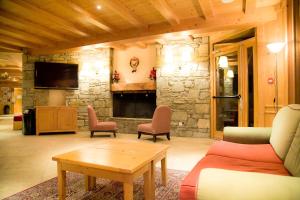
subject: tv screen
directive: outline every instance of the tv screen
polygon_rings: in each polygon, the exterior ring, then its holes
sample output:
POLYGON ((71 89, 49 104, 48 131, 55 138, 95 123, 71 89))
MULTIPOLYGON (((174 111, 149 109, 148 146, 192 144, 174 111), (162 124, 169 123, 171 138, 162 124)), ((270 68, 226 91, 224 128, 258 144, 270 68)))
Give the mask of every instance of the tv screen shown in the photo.
POLYGON ((78 64, 53 63, 47 62, 35 62, 35 75, 34 80, 35 88, 44 88, 65 89, 77 89, 78 87, 78 64))

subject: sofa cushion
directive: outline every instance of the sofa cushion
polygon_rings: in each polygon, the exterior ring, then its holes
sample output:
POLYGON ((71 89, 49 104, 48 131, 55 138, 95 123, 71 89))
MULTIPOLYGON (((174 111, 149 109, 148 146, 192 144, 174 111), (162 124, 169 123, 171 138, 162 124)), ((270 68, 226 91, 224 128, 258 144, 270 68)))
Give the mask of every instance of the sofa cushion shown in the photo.
POLYGON ((224 169, 241 171, 256 172, 290 176, 289 172, 284 168, 283 164, 278 163, 264 162, 260 162, 245 160, 234 158, 227 157, 216 155, 207 155, 201 160, 197 164, 187 176, 186 176, 181 185, 180 192, 180 200, 190 200, 195 199, 196 193, 196 186, 198 182, 198 178, 200 173, 202 169, 207 168, 219 168, 224 169))
POLYGON ((291 145, 285 160, 284 165, 289 171, 293 176, 295 176, 300 177, 300 122, 299 124, 294 139, 291 145))
POLYGON ((236 158, 245 160, 263 162, 279 163, 283 163, 281 159, 277 156, 273 148, 270 144, 242 144, 223 141, 218 141, 213 144, 210 148, 207 153, 207 155, 218 155, 232 158, 236 158))
POLYGON ((276 115, 273 121, 272 132, 270 139, 270 143, 273 147, 278 156, 284 161, 292 142, 300 121, 300 105, 296 104, 294 104, 285 107, 279 110, 279 111, 276 115))

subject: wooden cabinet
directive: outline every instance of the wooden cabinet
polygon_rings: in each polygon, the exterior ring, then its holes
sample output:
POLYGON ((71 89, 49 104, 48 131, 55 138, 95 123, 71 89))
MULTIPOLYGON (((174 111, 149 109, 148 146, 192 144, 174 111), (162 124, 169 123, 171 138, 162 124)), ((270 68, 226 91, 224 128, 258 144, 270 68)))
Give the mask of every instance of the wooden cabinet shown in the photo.
POLYGON ((76 132, 77 128, 77 108, 75 107, 58 106, 60 107, 53 106, 37 106, 36 109, 36 134, 39 135, 40 133, 47 132, 76 132))

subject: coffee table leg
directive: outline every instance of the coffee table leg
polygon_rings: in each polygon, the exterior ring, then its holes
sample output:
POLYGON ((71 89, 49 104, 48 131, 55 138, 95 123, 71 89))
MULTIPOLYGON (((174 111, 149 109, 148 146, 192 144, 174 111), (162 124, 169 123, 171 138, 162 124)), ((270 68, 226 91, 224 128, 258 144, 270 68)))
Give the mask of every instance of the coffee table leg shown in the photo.
POLYGON ((166 157, 164 157, 161 161, 161 173, 162 179, 162 183, 165 187, 167 184, 167 170, 166 157))
POLYGON ((145 172, 143 176, 144 176, 144 194, 145 200, 150 200, 154 199, 152 197, 154 196, 153 193, 151 186, 151 166, 149 166, 149 170, 145 172))
POLYGON ((85 175, 85 187, 86 191, 90 191, 94 189, 96 185, 96 177, 92 177, 92 176, 85 175))
POLYGON ((133 200, 133 183, 128 183, 124 182, 123 185, 124 196, 124 200, 133 200))
POLYGON ((154 199, 155 199, 155 188, 156 190, 155 183, 155 164, 153 160, 151 163, 150 175, 151 177, 151 188, 150 186, 151 192, 151 198, 154 199))
POLYGON ((64 200, 66 197, 66 171, 63 171, 61 168, 61 163, 58 162, 57 165, 58 181, 58 192, 59 198, 60 200, 64 200))

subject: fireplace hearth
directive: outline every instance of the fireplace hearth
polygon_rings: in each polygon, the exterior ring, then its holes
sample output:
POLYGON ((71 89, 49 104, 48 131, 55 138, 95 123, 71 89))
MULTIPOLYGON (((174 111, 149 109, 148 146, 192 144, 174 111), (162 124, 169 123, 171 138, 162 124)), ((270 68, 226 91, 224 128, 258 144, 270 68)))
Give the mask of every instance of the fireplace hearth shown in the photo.
POLYGON ((138 91, 140 92, 126 92, 114 93, 113 96, 113 117, 135 118, 152 118, 154 111, 156 107, 156 92, 154 91, 150 91, 144 92, 138 91))

